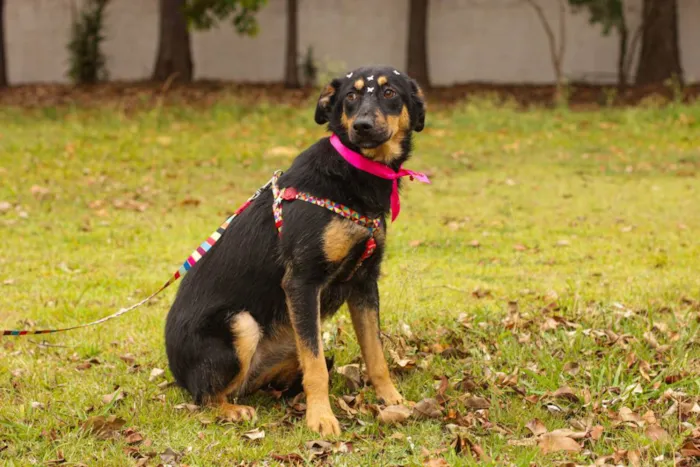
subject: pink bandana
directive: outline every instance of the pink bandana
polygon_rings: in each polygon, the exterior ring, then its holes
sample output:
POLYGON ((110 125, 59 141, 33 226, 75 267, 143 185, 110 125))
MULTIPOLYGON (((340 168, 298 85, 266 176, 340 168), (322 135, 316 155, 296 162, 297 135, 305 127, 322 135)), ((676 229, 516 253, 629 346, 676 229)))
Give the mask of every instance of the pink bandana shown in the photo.
POLYGON ((342 157, 349 163, 358 169, 388 180, 393 180, 391 200, 392 223, 396 218, 400 211, 400 204, 397 181, 400 177, 409 176, 411 180, 415 179, 424 183, 430 183, 428 177, 422 173, 400 168, 398 172, 394 172, 391 168, 384 164, 370 160, 346 147, 334 133, 330 138, 330 142, 342 157))

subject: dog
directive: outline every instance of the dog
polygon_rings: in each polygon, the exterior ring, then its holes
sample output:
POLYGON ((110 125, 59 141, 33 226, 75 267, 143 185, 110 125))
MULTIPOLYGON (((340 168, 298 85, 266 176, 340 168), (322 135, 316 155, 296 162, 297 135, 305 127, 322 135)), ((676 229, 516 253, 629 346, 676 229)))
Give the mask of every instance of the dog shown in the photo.
POLYGON ((168 363, 177 385, 187 390, 197 404, 216 407, 232 420, 247 420, 255 416, 255 408, 228 402, 265 387, 303 388, 307 402, 306 425, 323 436, 341 434, 340 426, 329 401, 329 372, 321 336, 321 323, 347 304, 369 378, 378 398, 388 405, 404 401, 391 379, 380 338, 378 278, 386 241, 386 216, 391 212, 394 182, 356 168, 337 151, 336 143, 396 173, 410 157, 413 133, 424 129, 426 109, 423 92, 417 82, 391 66, 361 67, 332 80, 320 93, 315 112, 315 122, 326 127, 334 136, 322 138, 299 154, 282 174, 232 222, 220 238, 182 280, 166 319, 165 338, 168 363))

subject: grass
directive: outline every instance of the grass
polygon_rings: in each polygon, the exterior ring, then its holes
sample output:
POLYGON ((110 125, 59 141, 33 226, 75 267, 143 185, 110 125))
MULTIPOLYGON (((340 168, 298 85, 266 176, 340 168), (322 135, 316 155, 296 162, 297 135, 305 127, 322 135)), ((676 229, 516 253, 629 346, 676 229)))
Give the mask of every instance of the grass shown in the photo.
MULTIPOLYGON (((292 461, 341 465, 476 465, 531 465, 590 464, 607 456, 619 456, 611 462, 673 465, 681 460, 679 449, 700 423, 691 408, 700 393, 700 321, 700 105, 668 105, 581 112, 533 108, 526 111, 477 99, 430 112, 409 167, 430 172, 433 185, 408 184, 402 196, 402 216, 390 227, 388 252, 380 285, 386 348, 411 362, 403 370, 391 359, 400 391, 412 402, 437 397, 443 417, 425 420, 414 417, 399 425, 380 425, 371 409, 341 420, 345 431, 339 440, 352 444, 348 454, 336 443, 318 458, 304 443, 317 439, 284 403, 263 394, 253 397, 259 419, 240 425, 220 423, 214 411, 181 409, 190 400, 181 389, 157 385, 172 380, 164 353, 163 324, 175 286, 138 311, 96 327, 47 336, 1 338, 0 345, 0 459, 4 465, 125 465, 181 462, 190 466, 252 462, 292 461), (550 431, 566 427, 585 432, 580 452, 543 452, 527 425, 536 418, 550 431), (105 440, 80 427, 90 417, 111 415, 125 421, 116 438, 105 440), (265 430, 265 438, 251 441, 241 434, 256 427, 265 430), (650 437, 650 424, 669 434, 654 442, 650 437), (123 398, 106 403, 104 395, 121 393, 123 398), (164 375, 149 379, 154 368, 167 369, 164 375), (437 390, 442 377, 448 378, 446 391, 437 390)), ((325 134, 311 119, 313 102, 301 109, 263 103, 255 107, 227 99, 205 110, 168 106, 127 116, 117 109, 0 110, 0 202, 6 202, 0 217, 0 328, 67 326, 99 318, 146 296, 162 284, 196 245, 278 168, 285 168, 297 152, 325 134)), ((358 362, 359 350, 345 310, 325 326, 328 352, 339 366, 358 362)), ((337 399, 351 392, 341 375, 333 372, 332 405, 340 416, 337 399)), ((361 391, 369 407, 376 403, 371 387, 361 391)))

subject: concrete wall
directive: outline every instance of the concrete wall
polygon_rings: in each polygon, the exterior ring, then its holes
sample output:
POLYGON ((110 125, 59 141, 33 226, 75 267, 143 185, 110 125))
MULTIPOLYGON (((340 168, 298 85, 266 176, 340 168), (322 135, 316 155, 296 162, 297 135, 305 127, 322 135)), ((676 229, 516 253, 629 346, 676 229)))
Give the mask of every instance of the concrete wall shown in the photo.
MULTIPOLYGON (((535 13, 523 0, 432 0, 429 15, 429 61, 433 83, 440 85, 471 81, 551 83, 554 79, 547 38, 535 13)), ((312 45, 315 57, 329 68, 346 69, 370 63, 386 63, 405 69, 408 0, 300 0, 300 54, 312 45)), ((73 11, 81 4, 81 0, 6 0, 6 42, 9 81, 14 84, 36 82, 67 82, 68 55, 66 49, 73 11)), ((192 33, 196 78, 265 82, 282 80, 283 71, 286 1, 268 0, 268 5, 259 13, 260 33, 256 38, 239 37, 227 23, 212 31, 192 33)), ((107 10, 105 51, 111 78, 117 80, 147 79, 153 67, 157 44, 158 0, 113 0, 107 10)), ((616 76, 617 36, 602 37, 598 28, 588 25, 587 14, 566 14, 566 52, 564 67, 567 78, 600 82, 614 82, 616 76)), ((700 0, 679 0, 681 62, 688 82, 700 81, 700 0)), ((626 8, 631 29, 636 28, 640 21, 642 0, 626 0, 626 8)), ((539 0, 558 35, 558 0, 539 0)))

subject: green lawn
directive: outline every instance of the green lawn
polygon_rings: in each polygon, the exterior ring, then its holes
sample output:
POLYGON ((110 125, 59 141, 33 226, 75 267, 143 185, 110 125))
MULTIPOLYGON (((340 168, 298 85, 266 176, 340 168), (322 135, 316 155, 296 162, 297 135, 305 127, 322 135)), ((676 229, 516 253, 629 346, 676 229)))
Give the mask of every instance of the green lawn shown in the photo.
MULTIPOLYGON (((242 426, 220 421, 214 411, 184 406, 191 402, 183 391, 160 383, 172 381, 164 352, 163 323, 176 287, 171 287, 148 306, 97 327, 48 336, 4 337, 0 342, 0 461, 5 465, 50 464, 105 466, 181 463, 191 465, 298 462, 343 465, 475 465, 528 465, 592 464, 609 455, 608 464, 659 465, 690 464, 693 436, 700 446, 700 166, 700 105, 615 109, 587 112, 535 109, 521 111, 483 99, 429 112, 425 132, 417 134, 415 154, 407 167, 431 173, 433 185, 407 184, 402 197, 402 215, 390 226, 388 252, 380 285, 386 349, 400 391, 413 403, 434 397, 441 412, 433 418, 412 417, 398 425, 379 424, 372 387, 360 389, 361 398, 345 398, 356 414, 341 410, 338 400, 359 393, 348 388, 345 377, 333 371, 332 403, 345 432, 329 446, 310 449, 305 443, 318 439, 298 417, 300 409, 262 393, 251 399, 259 418, 242 426), (110 438, 81 428, 87 419, 116 416, 110 438), (242 433, 259 427, 266 435, 251 441, 242 433)), ((231 97, 203 111, 173 106, 126 115, 115 109, 0 110, 0 328, 62 327, 102 317, 146 296, 161 285, 201 241, 278 168, 285 169, 297 152, 325 134, 312 120, 314 101, 302 108, 241 104, 231 97)), ((338 366, 359 362, 359 350, 345 309, 325 327, 326 349, 338 366)))

